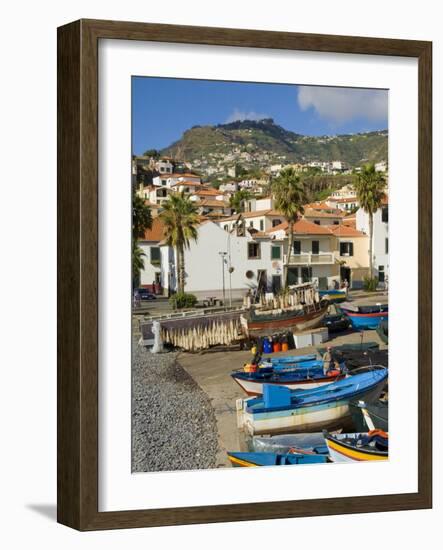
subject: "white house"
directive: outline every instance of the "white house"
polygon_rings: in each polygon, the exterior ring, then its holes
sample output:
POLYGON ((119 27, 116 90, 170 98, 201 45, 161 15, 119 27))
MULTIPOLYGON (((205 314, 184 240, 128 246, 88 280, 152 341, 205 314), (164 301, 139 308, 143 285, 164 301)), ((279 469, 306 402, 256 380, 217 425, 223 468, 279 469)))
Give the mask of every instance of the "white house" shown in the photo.
MULTIPOLYGON (((199 226, 197 242, 191 241, 189 249, 185 249, 185 290, 196 295, 200 299, 212 296, 223 300, 223 286, 225 300, 242 298, 249 289, 253 290, 260 286, 268 290, 272 288, 276 290, 281 287, 281 278, 283 273, 281 243, 275 245, 269 236, 254 237, 248 233, 244 236, 239 236, 235 232, 227 232, 211 221, 207 221, 199 226)), ((164 245, 162 252, 163 263, 162 270, 164 285, 167 290, 170 281, 175 286, 175 251, 164 245)))
MULTIPOLYGON (((340 280, 339 265, 336 260, 337 253, 336 246, 337 239, 329 227, 312 223, 304 219, 301 219, 294 224, 293 246, 288 271, 288 284, 297 284, 310 281, 316 282, 320 289, 331 288, 335 282, 340 280)), ((268 231, 269 235, 273 237, 274 246, 281 242, 284 260, 286 259, 288 243, 288 225, 286 221, 268 231)))
MULTIPOLYGON (((281 224, 284 220, 283 215, 278 211, 271 209, 267 209, 263 210, 257 210, 250 212, 245 212, 240 214, 236 214, 217 222, 225 231, 231 231, 235 226, 239 229, 251 229, 260 232, 265 232, 277 225, 281 224)), ((241 230, 236 232, 241 233, 241 230)))
POLYGON ((143 258, 144 268, 141 272, 140 277, 140 286, 154 291, 153 284, 160 293, 163 285, 162 276, 162 252, 160 247, 160 243, 164 237, 164 224, 160 218, 156 217, 153 220, 151 228, 145 231, 144 237, 137 242, 144 254, 143 258))
MULTIPOLYGON (((389 273, 389 210, 388 199, 385 197, 382 207, 377 210, 373 217, 373 259, 374 271, 373 275, 377 277, 380 283, 384 282, 389 273)), ((369 216, 361 207, 356 214, 356 229, 369 235, 369 216)))
POLYGON ((329 197, 326 202, 331 208, 343 210, 349 212, 353 210, 359 206, 359 202, 356 196, 354 197, 329 197))
POLYGON ((182 173, 173 173, 171 174, 167 174, 161 175, 154 177, 152 181, 154 186, 170 188, 174 185, 180 182, 187 182, 200 183, 201 181, 200 177, 194 174, 182 173))

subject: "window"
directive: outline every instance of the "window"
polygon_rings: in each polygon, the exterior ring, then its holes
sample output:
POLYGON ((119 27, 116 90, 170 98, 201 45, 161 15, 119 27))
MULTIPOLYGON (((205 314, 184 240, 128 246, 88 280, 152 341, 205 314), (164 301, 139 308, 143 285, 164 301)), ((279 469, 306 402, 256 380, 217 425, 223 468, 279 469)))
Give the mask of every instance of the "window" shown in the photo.
POLYGON ((389 239, 387 238, 385 238, 385 253, 388 254, 389 252, 389 239))
POLYGON ((333 225, 339 225, 339 221, 335 220, 334 222, 333 220, 333 225))
POLYGON ((224 230, 227 231, 229 230, 229 226, 228 225, 224 225, 224 230))
POLYGON ((353 256, 353 242, 340 242, 340 256, 353 256))
POLYGON ((387 223, 388 223, 388 207, 384 207, 383 209, 382 207, 382 222, 387 223))
POLYGON ((297 240, 295 240, 293 244, 293 253, 296 255, 300 255, 301 253, 301 241, 297 240))
POLYGON ((281 224, 282 223, 280 219, 275 219, 273 220, 272 221, 272 227, 275 227, 281 224))
POLYGON ((167 181, 165 180, 161 180, 161 184, 162 186, 166 186, 167 185, 167 181))
POLYGON ((302 267, 301 270, 302 281, 303 283, 310 282, 312 279, 312 267, 302 267))
POLYGON ((160 248, 158 247, 151 247, 151 251, 150 249, 151 255, 151 263, 154 264, 160 264, 161 259, 161 255, 160 248))
POLYGON ((319 254, 319 241, 317 240, 313 240, 312 243, 312 254, 319 254))
POLYGON ((298 280, 299 276, 298 272, 298 268, 294 267, 289 267, 288 270, 288 280, 287 278, 288 285, 294 285, 298 284, 298 280))
POLYGON ((274 294, 278 293, 281 289, 281 275, 272 275, 272 290, 274 293, 274 294))
POLYGON ((260 231, 263 231, 264 229, 264 220, 260 220, 260 231))
POLYGON ((319 225, 321 225, 320 220, 314 220, 314 224, 319 225))
POLYGON ((271 259, 273 260, 277 260, 281 259, 281 247, 279 246, 272 246, 271 249, 271 259))
POLYGON ((250 221, 249 223, 249 227, 252 228, 254 227, 254 225, 253 221, 250 221))
POLYGON ((251 242, 247 244, 248 248, 248 259, 260 259, 260 244, 251 242))

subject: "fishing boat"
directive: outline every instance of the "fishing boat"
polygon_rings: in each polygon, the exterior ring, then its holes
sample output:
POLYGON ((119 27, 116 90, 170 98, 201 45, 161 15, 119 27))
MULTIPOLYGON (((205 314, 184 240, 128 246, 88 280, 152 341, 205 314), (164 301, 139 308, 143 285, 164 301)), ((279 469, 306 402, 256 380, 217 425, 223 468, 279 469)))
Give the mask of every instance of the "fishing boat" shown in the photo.
POLYGON ((255 436, 249 439, 249 450, 255 452, 270 452, 282 454, 286 454, 295 449, 301 453, 328 454, 328 449, 322 432, 312 433, 286 434, 270 436, 255 436))
POLYGON ((388 304, 364 305, 358 305, 358 306, 348 303, 344 303, 339 307, 349 319, 354 329, 376 329, 381 321, 388 321, 388 304))
POLYGON ((347 462, 374 461, 388 460, 388 433, 381 430, 374 430, 366 433, 350 433, 330 435, 332 434, 324 435, 329 452, 330 459, 334 462, 347 462))
POLYGON ((298 432, 308 432, 326 428, 337 428, 346 419, 350 420, 349 401, 358 399, 370 401, 377 399, 381 393, 387 381, 388 372, 386 368, 381 366, 372 366, 360 369, 350 376, 329 384, 310 390, 291 390, 281 385, 263 384, 263 396, 236 400, 238 427, 251 435, 298 432))
POLYGON ((351 401, 349 405, 353 423, 356 431, 359 432, 363 432, 368 429, 380 429, 384 431, 388 431, 388 417, 389 407, 387 401, 378 400, 372 403, 367 403, 363 401, 351 401), (368 425, 367 418, 368 414, 372 424, 368 425))
POLYGON ((388 328, 388 321, 382 320, 379 324, 376 330, 382 341, 386 344, 388 344, 389 333, 388 328))
POLYGON ((295 364, 302 363, 310 361, 315 361, 317 358, 317 354, 313 353, 314 354, 298 355, 300 356, 293 355, 287 356, 265 357, 262 360, 263 365, 268 363, 274 365, 279 364, 295 364))
POLYGON ((273 334, 290 331, 296 332, 318 327, 327 313, 329 304, 327 300, 323 300, 315 303, 290 307, 283 309, 252 309, 244 313, 241 317, 242 327, 247 337, 255 337, 272 336, 273 334))
POLYGON ((320 290, 319 293, 320 298, 322 298, 326 299, 331 303, 338 303, 343 302, 347 300, 347 294, 346 289, 330 289, 326 290, 320 290))
POLYGON ((346 376, 344 372, 345 363, 340 365, 340 369, 332 370, 325 374, 323 367, 323 362, 318 360, 292 365, 285 363, 262 367, 246 366, 244 371, 235 371, 230 374, 233 379, 249 396, 263 394, 263 384, 283 386, 290 389, 301 389, 305 390, 317 388, 334 382, 346 376))
POLYGON ((327 463, 328 459, 327 455, 306 454, 298 453, 291 453, 283 454, 268 452, 228 452, 228 457, 231 463, 234 467, 246 467, 269 466, 283 466, 309 464, 327 463))

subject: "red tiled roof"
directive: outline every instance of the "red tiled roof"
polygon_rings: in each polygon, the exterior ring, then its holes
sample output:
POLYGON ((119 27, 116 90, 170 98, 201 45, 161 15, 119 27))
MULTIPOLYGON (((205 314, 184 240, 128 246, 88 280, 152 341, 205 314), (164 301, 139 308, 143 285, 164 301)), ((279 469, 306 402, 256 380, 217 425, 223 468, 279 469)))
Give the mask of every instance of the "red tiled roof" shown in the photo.
POLYGON ((317 218, 321 217, 326 218, 326 217, 331 218, 340 218, 345 216, 346 215, 342 210, 338 210, 332 209, 330 207, 329 212, 323 211, 317 211, 309 209, 305 209, 304 216, 305 217, 310 217, 317 218))
POLYGON ((315 202, 304 205, 305 210, 306 209, 319 210, 331 210, 331 207, 324 202, 322 201, 317 201, 319 202, 315 202))
POLYGON ((149 241, 153 241, 157 242, 162 240, 164 237, 164 230, 165 226, 161 218, 157 217, 153 219, 151 228, 146 230, 144 236, 141 240, 149 241))
POLYGON ((349 225, 337 225, 329 226, 331 233, 338 237, 364 237, 368 236, 364 233, 349 225))
MULTIPOLYGON (((322 226, 308 221, 304 219, 300 219, 295 223, 294 228, 294 234, 303 234, 326 235, 330 235, 331 233, 328 228, 328 226, 322 226)), ((287 232, 288 228, 288 224, 286 221, 269 230, 268 233, 272 233, 283 230, 287 232)))
POLYGON ((230 206, 225 202, 221 200, 207 198, 202 200, 195 205, 200 206, 209 206, 220 207, 225 208, 230 206))

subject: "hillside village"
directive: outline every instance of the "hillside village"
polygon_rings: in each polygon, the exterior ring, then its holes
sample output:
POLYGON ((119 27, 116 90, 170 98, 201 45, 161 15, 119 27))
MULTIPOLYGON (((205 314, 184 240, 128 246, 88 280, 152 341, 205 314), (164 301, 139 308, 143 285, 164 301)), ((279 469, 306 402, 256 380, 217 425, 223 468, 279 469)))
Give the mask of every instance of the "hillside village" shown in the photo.
MULTIPOLYGON (((230 302, 243 298, 246 292, 278 292, 283 286, 282 276, 288 253, 288 224, 280 211, 276 210, 270 184, 285 168, 292 167, 302 178, 313 171, 335 177, 341 182, 340 175, 358 173, 359 167, 352 167, 344 161, 310 161, 306 163, 282 163, 263 166, 260 177, 236 177, 235 172, 216 188, 199 169, 203 164, 155 154, 133 157, 132 172, 134 193, 150 208, 153 223, 138 243, 143 253, 143 268, 140 274, 140 286, 166 296, 177 291, 177 263, 175 250, 165 242, 165 227, 160 214, 172 193, 184 193, 194 204, 199 220, 197 241, 191 241, 189 248, 185 248, 186 291, 195 295, 199 299, 211 298, 230 302)), ((325 198, 305 204, 303 214, 295 224, 290 262, 287 277, 290 285, 311 281, 321 290, 340 286, 346 280, 351 288, 361 288, 365 277, 369 276, 369 228, 368 215, 360 206, 352 183, 334 187, 325 198)), ((381 286, 387 280, 389 271, 388 250, 388 193, 386 188, 383 204, 374 217, 373 240, 374 274, 381 286)), ((387 163, 383 160, 375 164, 375 169, 383 174, 387 182, 387 163)))

